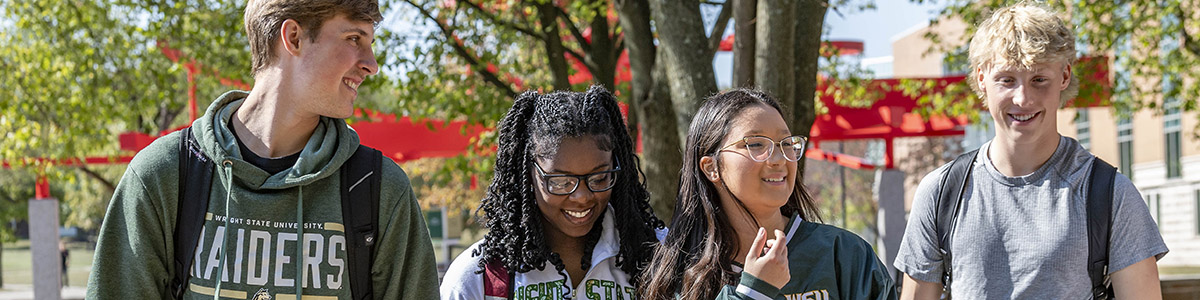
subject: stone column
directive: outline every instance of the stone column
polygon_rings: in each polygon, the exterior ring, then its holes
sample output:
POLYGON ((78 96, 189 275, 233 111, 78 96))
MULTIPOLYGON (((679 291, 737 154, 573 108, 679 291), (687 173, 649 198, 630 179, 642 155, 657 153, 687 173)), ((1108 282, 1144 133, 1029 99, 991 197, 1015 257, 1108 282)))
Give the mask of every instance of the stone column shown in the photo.
POLYGON ((54 198, 31 199, 28 204, 29 214, 29 232, 31 244, 34 292, 34 298, 38 300, 56 300, 61 299, 61 273, 62 267, 60 254, 58 245, 59 241, 59 201, 54 198))
POLYGON ((875 198, 878 202, 879 209, 877 222, 880 234, 878 244, 879 257, 886 266, 890 276, 895 280, 897 272, 893 266, 904 232, 906 224, 905 211, 904 172, 894 169, 876 170, 874 193, 875 198))

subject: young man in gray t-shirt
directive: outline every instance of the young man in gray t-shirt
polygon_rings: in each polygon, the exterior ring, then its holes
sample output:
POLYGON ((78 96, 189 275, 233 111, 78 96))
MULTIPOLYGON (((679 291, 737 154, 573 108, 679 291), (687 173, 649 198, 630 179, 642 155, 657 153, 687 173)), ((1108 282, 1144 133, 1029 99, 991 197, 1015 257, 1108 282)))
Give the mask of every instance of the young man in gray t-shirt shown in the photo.
MULTIPOLYGON (((1087 271, 1088 245, 1086 211, 1087 189, 1095 157, 1070 138, 1061 136, 1057 130, 1057 112, 1065 100, 1075 97, 1079 88, 1071 68, 1076 58, 1074 32, 1049 10, 1029 3, 1000 9, 979 27, 968 48, 972 73, 967 80, 985 103, 995 123, 996 137, 981 147, 973 163, 949 248, 953 256, 952 299, 1086 299, 1091 297, 1091 283, 1087 271)), ((1168 251, 1136 188, 1127 177, 1117 174, 1114 184, 1108 270, 1117 299, 1161 299, 1156 261, 1168 251)), ((901 299, 937 299, 942 295, 943 258, 935 217, 937 213, 936 197, 949 166, 944 166, 926 176, 918 186, 906 231, 894 266, 905 274, 901 299)))

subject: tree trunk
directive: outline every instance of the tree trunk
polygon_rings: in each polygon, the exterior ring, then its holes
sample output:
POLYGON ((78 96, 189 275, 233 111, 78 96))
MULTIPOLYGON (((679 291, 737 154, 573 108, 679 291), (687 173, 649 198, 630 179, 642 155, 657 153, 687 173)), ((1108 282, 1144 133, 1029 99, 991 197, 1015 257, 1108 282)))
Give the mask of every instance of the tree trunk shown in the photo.
MULTIPOLYGON (((610 31, 607 15, 607 5, 599 6, 598 7, 590 25, 591 31, 591 41, 589 45, 588 57, 598 69, 591 71, 594 80, 610 91, 615 91, 615 77, 617 56, 620 54, 616 51, 610 31)), ((586 41, 579 41, 582 43, 586 41)))
POLYGON ((677 132, 675 113, 672 109, 664 64, 656 64, 664 54, 656 51, 650 26, 649 3, 645 0, 623 0, 616 3, 620 16, 620 21, 629 55, 632 74, 630 103, 631 119, 635 119, 640 126, 643 147, 641 165, 650 194, 650 204, 659 218, 669 223, 673 213, 681 162, 680 143, 677 132))
MULTIPOLYGON (((795 0, 759 0, 757 6, 755 72, 755 78, 760 88, 774 96, 780 103, 783 109, 783 116, 790 116, 794 110, 795 102, 792 96, 795 91, 794 45, 796 17, 797 10, 795 0)), ((790 128, 795 128, 794 122, 789 122, 790 128)))
MULTIPOLYGON (((796 16, 798 20, 794 38, 795 46, 795 89, 794 96, 795 102, 791 127, 793 133, 808 136, 815 120, 815 92, 817 85, 818 62, 822 28, 828 7, 827 2, 820 0, 803 0, 798 3, 796 16)), ((798 174, 803 174, 805 163, 803 156, 798 165, 799 169, 798 174)))
POLYGON ((536 4, 538 10, 540 25, 540 30, 544 37, 543 43, 544 43, 547 57, 553 78, 554 90, 566 91, 570 89, 568 67, 565 57, 565 49, 562 43, 559 26, 557 21, 559 10, 552 2, 548 2, 536 4))
POLYGON ((679 140, 686 141, 687 127, 703 99, 717 91, 716 82, 711 59, 706 59, 708 47, 698 1, 694 0, 650 0, 661 48, 665 53, 664 59, 658 63, 664 63, 669 83, 672 106, 676 116, 679 140))
POLYGON ((757 0, 726 0, 729 1, 735 1, 733 14, 735 39, 733 49, 733 64, 732 85, 735 87, 751 87, 755 86, 754 70, 755 57, 756 27, 757 0))

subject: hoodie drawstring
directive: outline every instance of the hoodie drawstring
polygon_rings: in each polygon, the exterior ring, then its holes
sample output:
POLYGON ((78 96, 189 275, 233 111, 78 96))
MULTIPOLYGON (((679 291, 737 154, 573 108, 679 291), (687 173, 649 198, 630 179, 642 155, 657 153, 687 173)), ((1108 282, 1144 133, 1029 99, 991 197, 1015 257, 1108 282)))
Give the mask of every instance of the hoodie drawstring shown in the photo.
MULTIPOLYGON (((212 299, 219 300, 222 288, 222 284, 225 264, 229 262, 226 255, 227 253, 228 236, 230 229, 229 225, 232 194, 232 181, 233 177, 232 170, 232 161, 226 160, 221 163, 224 170, 227 175, 225 184, 227 191, 225 203, 225 213, 224 228, 220 250, 220 262, 217 269, 217 277, 215 291, 212 299)), ((306 244, 304 234, 303 207, 304 206, 303 191, 303 186, 298 186, 299 194, 296 209, 297 231, 297 254, 295 291, 296 299, 300 299, 303 295, 302 290, 302 286, 307 280, 303 277, 305 264, 305 259, 308 253, 304 247, 306 244)))
POLYGON ((297 238, 298 242, 297 247, 298 258, 295 278, 298 280, 295 285, 296 291, 296 299, 300 299, 303 295, 302 291, 302 287, 307 281, 303 276, 304 272, 305 260, 308 252, 304 250, 307 243, 304 236, 303 209, 304 204, 303 193, 303 187, 302 185, 298 187, 299 191, 296 214, 297 224, 297 238))
POLYGON ((233 187, 232 186, 232 163, 229 159, 222 162, 223 169, 227 175, 226 180, 226 185, 227 193, 225 203, 225 214, 224 227, 220 252, 220 263, 218 264, 216 286, 213 300, 220 300, 221 286, 223 280, 224 268, 225 264, 228 263, 226 246, 228 241, 228 234, 230 230, 229 224, 232 194, 233 187))

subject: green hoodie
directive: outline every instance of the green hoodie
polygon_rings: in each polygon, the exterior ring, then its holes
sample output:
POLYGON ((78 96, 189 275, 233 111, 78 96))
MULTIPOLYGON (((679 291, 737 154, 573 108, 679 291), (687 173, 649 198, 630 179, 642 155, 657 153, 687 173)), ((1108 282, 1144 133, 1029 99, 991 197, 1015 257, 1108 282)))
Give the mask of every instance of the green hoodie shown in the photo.
MULTIPOLYGON (((219 97, 191 127, 201 150, 217 164, 204 225, 193 265, 186 299, 213 299, 218 292, 222 298, 247 299, 293 299, 298 293, 307 299, 350 299, 347 246, 342 218, 339 169, 359 145, 358 135, 341 120, 323 117, 293 167, 272 175, 244 160, 232 131, 226 124, 248 94, 233 90, 219 97)), ((170 299, 168 284, 175 272, 173 243, 177 212, 180 134, 176 132, 160 138, 136 155, 118 184, 101 229, 87 292, 87 299, 170 299)), ((371 275, 375 299, 436 299, 438 284, 434 255, 428 232, 405 172, 391 160, 383 160, 377 240, 371 275)))

